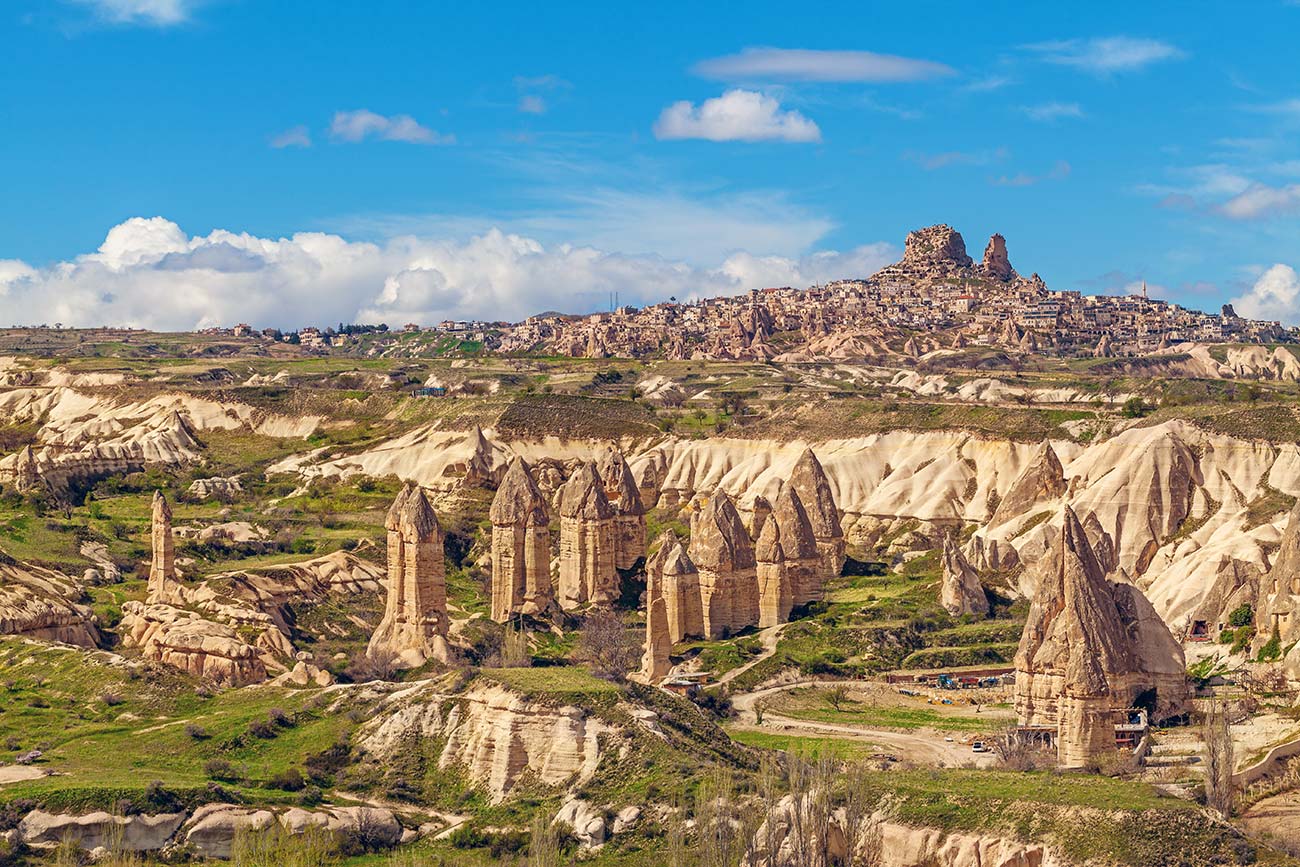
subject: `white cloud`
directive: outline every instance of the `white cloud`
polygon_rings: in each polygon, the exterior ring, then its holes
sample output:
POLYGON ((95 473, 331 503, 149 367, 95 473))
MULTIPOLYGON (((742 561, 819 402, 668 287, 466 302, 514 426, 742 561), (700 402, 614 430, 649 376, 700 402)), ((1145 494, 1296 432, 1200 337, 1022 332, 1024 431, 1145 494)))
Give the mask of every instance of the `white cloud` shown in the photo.
POLYGON ((81 5, 90 7, 96 16, 104 21, 115 24, 139 24, 162 27, 170 26, 182 23, 188 20, 193 9, 198 4, 193 0, 73 0, 81 5))
POLYGON ((330 136, 335 140, 349 142, 359 142, 369 138, 420 144, 451 144, 455 142, 455 136, 441 134, 420 124, 410 115, 402 114, 386 116, 364 109, 336 112, 330 125, 330 136))
POLYGON ((817 142, 822 138, 816 123, 794 110, 783 111, 777 99, 758 92, 733 88, 719 97, 706 100, 697 107, 689 101, 679 101, 664 109, 654 126, 655 136, 660 139, 706 139, 712 141, 762 141, 817 142))
POLYGON ((1256 183, 1221 204, 1217 209, 1223 215, 1233 219, 1252 219, 1295 212, 1300 209, 1300 183, 1277 187, 1256 183))
POLYGON ((271 147, 279 149, 293 147, 310 147, 312 142, 309 130, 305 125, 297 125, 273 136, 270 141, 271 147))
POLYGON ((1120 72, 1139 70, 1153 63, 1185 57, 1185 53, 1172 44, 1156 39, 1120 36, 1072 39, 1043 42, 1024 46, 1047 62, 1079 69, 1096 75, 1105 76, 1120 72))
POLYGON ((868 245, 845 253, 821 252, 796 257, 760 256, 738 251, 705 267, 652 255, 635 255, 570 244, 545 245, 536 239, 491 229, 462 241, 407 235, 375 243, 349 241, 337 235, 312 232, 275 239, 221 230, 191 238, 170 220, 135 217, 111 229, 98 251, 38 269, 14 260, 0 262, 0 295, 5 296, 5 324, 62 322, 71 325, 124 325, 162 329, 185 329, 246 322, 282 328, 342 321, 434 322, 446 318, 518 319, 549 308, 583 313, 601 307, 611 291, 635 305, 668 298, 735 293, 768 285, 801 285, 834 277, 866 275, 897 255, 888 245, 868 245))
POLYGON ((542 97, 535 95, 525 95, 520 98, 518 107, 519 111, 523 113, 540 115, 545 113, 547 109, 546 103, 542 97))
POLYGON ((1292 267, 1284 264, 1275 264, 1264 272, 1248 292, 1232 300, 1233 307, 1239 315, 1250 318, 1281 321, 1288 326, 1300 322, 1300 277, 1292 267))
POLYGON ((925 80, 953 75, 955 70, 943 63, 865 51, 844 51, 750 47, 736 54, 701 61, 694 66, 692 72, 703 77, 730 81, 745 80, 783 80, 829 82, 903 82, 925 80))
POLYGON ((1032 186, 1047 180, 1062 180, 1068 177, 1072 171, 1072 167, 1068 161, 1060 160, 1053 165, 1051 170, 1039 175, 1022 172, 1012 175, 1003 175, 991 179, 991 183, 996 186, 1019 187, 1032 186))
POLYGON ((1078 103, 1064 103, 1055 101, 1031 106, 1025 106, 1021 109, 1030 119, 1041 122, 1052 122, 1064 118, 1082 118, 1086 115, 1078 103))

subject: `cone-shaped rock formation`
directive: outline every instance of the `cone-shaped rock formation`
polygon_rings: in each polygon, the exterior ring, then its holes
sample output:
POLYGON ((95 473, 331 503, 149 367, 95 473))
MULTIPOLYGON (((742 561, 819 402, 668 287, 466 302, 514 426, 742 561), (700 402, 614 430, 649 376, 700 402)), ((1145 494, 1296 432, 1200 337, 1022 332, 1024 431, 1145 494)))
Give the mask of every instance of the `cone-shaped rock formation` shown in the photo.
POLYGON ((793 607, 822 599, 825 581, 829 576, 810 517, 793 485, 787 484, 781 490, 774 504, 771 519, 780 527, 780 543, 783 550, 793 607))
POLYGON ((430 660, 446 662, 448 658, 447 634, 449 625, 446 607, 445 569, 442 532, 436 516, 422 489, 408 484, 397 496, 387 516, 388 584, 384 616, 371 638, 366 653, 372 658, 391 657, 404 666, 416 667, 430 660))
POLYGON ((809 517, 823 562, 823 569, 828 577, 839 576, 844 565, 846 546, 838 508, 826 473, 811 448, 806 448, 794 467, 788 482, 798 495, 809 517))
POLYGON ((948 613, 954 616, 973 615, 977 617, 986 617, 989 611, 988 599, 977 574, 967 561, 951 535, 945 537, 942 558, 941 604, 948 613))
POLYGON ((782 533, 777 520, 767 520, 755 546, 756 569, 759 599, 759 612, 758 627, 764 628, 787 622, 793 605, 793 591, 790 573, 782 543, 782 533))
POLYGON ((521 457, 515 457, 504 476, 489 510, 489 517, 492 525, 492 619, 504 623, 514 614, 535 614, 547 608, 552 600, 549 517, 546 499, 530 475, 528 466, 521 457))
POLYGON ((616 511, 614 526, 615 560, 616 569, 631 570, 646 553, 646 529, 645 508, 633 473, 623 455, 619 451, 609 450, 597 466, 607 498, 616 511))
POLYGON ((148 602, 178 602, 175 573, 174 541, 172 523, 172 510, 162 491, 155 491, 152 503, 151 530, 152 558, 148 581, 148 602))
POLYGON ((1027 514, 1037 505, 1059 498, 1067 491, 1062 464, 1048 441, 1044 440, 1003 497, 989 523, 991 528, 1027 514))
POLYGON ((656 682, 666 677, 671 668, 670 654, 672 642, 670 637, 666 601, 661 595, 649 600, 647 607, 646 634, 645 650, 642 660, 642 676, 649 682, 656 682))
POLYGON ((703 637, 704 632, 701 602, 699 572, 676 534, 669 530, 661 536, 657 549, 646 563, 648 597, 662 596, 665 601, 669 640, 676 644, 687 637, 703 637))
POLYGON ((599 605, 611 605, 619 596, 619 583, 615 560, 615 525, 616 511, 609 501, 595 466, 589 462, 581 466, 561 489, 559 506, 560 518, 559 586, 558 591, 560 606, 568 610, 589 602, 599 605))
POLYGON ((699 570, 703 630, 707 638, 716 639, 757 623, 759 606, 756 567, 752 542, 731 498, 725 492, 717 491, 692 518, 691 526, 690 557, 699 570))

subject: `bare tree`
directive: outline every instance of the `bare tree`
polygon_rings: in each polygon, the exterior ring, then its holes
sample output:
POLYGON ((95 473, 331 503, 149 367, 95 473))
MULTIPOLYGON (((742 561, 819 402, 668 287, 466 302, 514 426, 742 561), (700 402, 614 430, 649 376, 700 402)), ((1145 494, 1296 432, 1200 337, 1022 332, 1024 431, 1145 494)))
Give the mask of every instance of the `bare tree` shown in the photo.
POLYGON ((826 695, 826 700, 836 712, 842 710, 842 706, 848 697, 848 688, 841 683, 827 690, 826 695))
POLYGON ((636 667, 641 650, 640 638, 627 628, 615 612, 603 608, 588 614, 583 621, 579 636, 579 647, 583 656, 597 673, 620 680, 636 667))
POLYGON ((869 783, 872 773, 865 763, 855 762, 848 767, 842 775, 845 783, 842 826, 846 850, 844 867, 877 867, 880 861, 881 847, 879 823, 873 818, 873 807, 869 783))
POLYGON ((1224 816, 1230 816, 1234 810, 1235 792, 1232 778, 1234 761, 1233 748, 1226 709, 1221 702, 1215 700, 1207 711, 1203 724, 1206 805, 1224 816))
POLYGON ((531 824, 528 851, 528 867, 560 867, 562 860, 562 854, 556 829, 543 814, 537 813, 531 824))

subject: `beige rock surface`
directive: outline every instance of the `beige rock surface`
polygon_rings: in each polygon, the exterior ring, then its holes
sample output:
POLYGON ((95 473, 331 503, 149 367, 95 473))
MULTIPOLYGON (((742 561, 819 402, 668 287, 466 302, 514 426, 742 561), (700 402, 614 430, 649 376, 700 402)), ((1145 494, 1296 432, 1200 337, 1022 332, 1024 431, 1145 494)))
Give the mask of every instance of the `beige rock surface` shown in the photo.
MULTIPOLYGON (((831 575, 828 550, 818 540, 813 522, 793 484, 782 488, 773 505, 770 519, 780 527, 780 543, 784 556, 784 568, 793 607, 823 599, 825 582, 831 575)), ((842 550, 843 538, 838 543, 842 550)), ((785 619, 790 614, 787 609, 785 619)))
POLYGON ((167 604, 129 601, 122 605, 123 617, 119 629, 126 646, 139 648, 144 657, 176 668, 220 686, 241 686, 266 680, 267 671, 258 648, 245 642, 231 626, 167 604))
POLYGON ((14 635, 90 648, 97 647, 100 636, 92 609, 80 602, 85 588, 80 581, 51 569, 18 562, 0 552, 0 634, 14 635))
POLYGON ((656 683, 668 675, 671 669, 670 655, 672 644, 669 628, 666 602, 661 594, 650 599, 647 605, 645 640, 641 671, 642 676, 647 682, 656 683))
POLYGON ((966 616, 985 617, 989 612, 988 598, 977 574, 967 561, 951 536, 945 536, 942 555, 942 575, 940 601, 945 610, 954 617, 966 616))
POLYGON ((656 549, 646 564, 648 593, 652 597, 661 595, 665 602, 669 640, 674 644, 688 637, 703 637, 704 629, 699 572, 680 540, 673 531, 667 530, 661 535, 656 549))
POLYGON ((1066 484, 1063 468, 1049 441, 1044 440, 1002 499, 998 508, 989 521, 989 526, 996 526, 1012 519, 1033 514, 1042 505, 1056 500, 1066 493, 1066 484))
POLYGON ((489 510, 489 518, 492 524, 492 619, 504 623, 517 613, 536 614, 549 608, 553 599, 550 565, 550 516, 545 498, 530 475, 528 466, 522 458, 516 456, 505 473, 489 510))
POLYGON ((449 624, 446 605, 445 566, 442 533, 437 518, 422 489, 408 484, 398 495, 390 509, 385 525, 388 535, 388 582, 386 603, 383 618, 373 634, 367 648, 367 655, 376 658, 383 656, 395 657, 402 665, 417 667, 430 660, 446 663, 450 657, 447 639, 449 624))
POLYGON ((824 571, 827 576, 838 576, 842 570, 845 558, 845 546, 840 514, 830 482, 822 465, 810 447, 806 448, 797 461, 789 478, 789 485, 798 496, 808 515, 822 558, 824 571))
POLYGON ((616 569, 615 510, 608 500, 594 463, 586 462, 560 490, 559 602, 567 610, 589 603, 602 606, 611 605, 619 596, 619 579, 616 569))
POLYGON ((621 570, 631 570, 646 554, 646 512, 634 474, 620 451, 610 449, 597 464, 597 470, 601 478, 607 498, 615 511, 614 529, 615 567, 621 570))
POLYGON ((755 545, 756 573, 758 585, 759 606, 758 627, 766 628, 788 621, 793 604, 794 593, 789 566, 783 549, 781 528, 777 520, 767 520, 755 545))
POLYGON ((706 638, 717 639, 757 623, 759 614, 758 585, 753 547, 746 528, 731 498, 720 490, 708 499, 692 517, 689 553, 699 572, 703 631, 706 638))
POLYGON ((172 603, 181 597, 176 574, 171 507, 162 491, 155 491, 152 503, 151 528, 151 546, 152 556, 148 580, 148 602, 172 603))

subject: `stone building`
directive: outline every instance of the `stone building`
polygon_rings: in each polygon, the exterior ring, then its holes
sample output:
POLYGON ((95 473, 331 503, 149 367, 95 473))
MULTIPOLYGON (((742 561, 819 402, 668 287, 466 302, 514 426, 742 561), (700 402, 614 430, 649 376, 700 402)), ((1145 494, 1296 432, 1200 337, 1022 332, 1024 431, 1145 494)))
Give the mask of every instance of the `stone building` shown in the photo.
POLYGON ((1183 650, 1141 592, 1130 584, 1108 582, 1075 512, 1067 507, 1059 542, 1036 566, 1040 571, 1035 595, 1016 657, 1015 707, 1022 726, 1055 731, 1059 762, 1066 767, 1087 767, 1116 750, 1116 725, 1126 721, 1126 712, 1137 706, 1148 711, 1153 722, 1185 711, 1188 694, 1183 650))
POLYGON ((528 466, 521 457, 514 457, 503 477, 488 513, 492 526, 492 620, 505 623, 515 614, 536 614, 548 608, 553 598, 550 568, 550 519, 546 499, 530 475, 528 466))
POLYGON ((406 667, 417 667, 431 660, 446 663, 449 657, 447 639, 449 624, 446 603, 445 568, 443 538, 438 520, 422 488, 408 484, 399 493, 387 515, 387 594, 384 614, 368 645, 367 655, 374 659, 389 658, 406 667))
POLYGON ((731 498, 724 492, 718 491, 705 502, 700 510, 692 516, 689 554, 699 571, 703 631, 706 638, 716 639, 758 623, 759 606, 755 556, 749 534, 731 498))
POLYGON ((561 489, 559 494, 560 536, 558 594, 561 607, 569 611, 587 603, 605 606, 613 604, 621 595, 615 559, 615 524, 616 512, 607 497, 595 466, 585 462, 561 489))
POLYGON ((840 575, 845 561, 846 547, 840 516, 827 475, 811 448, 806 448, 796 464, 787 483, 798 495, 809 517, 823 562, 823 568, 827 578, 840 575))

